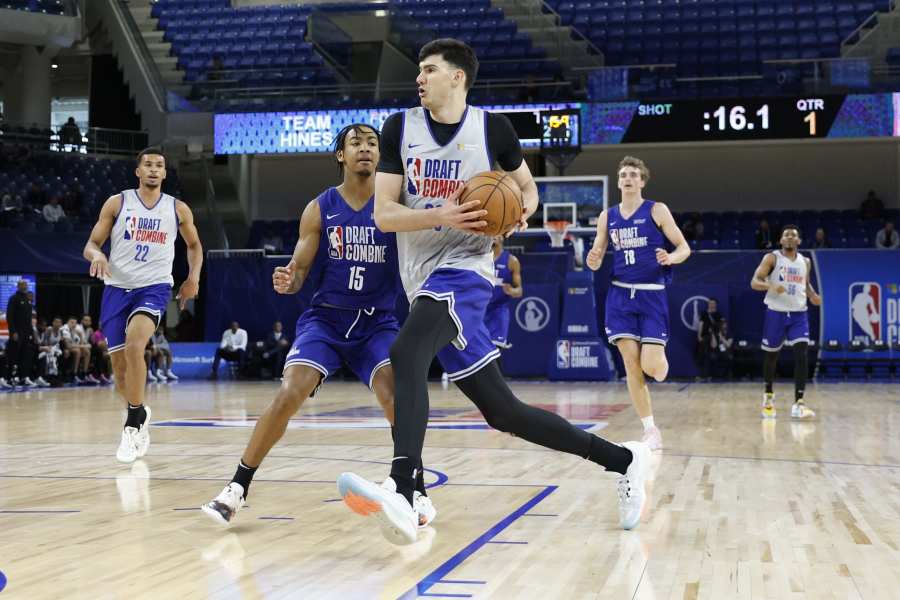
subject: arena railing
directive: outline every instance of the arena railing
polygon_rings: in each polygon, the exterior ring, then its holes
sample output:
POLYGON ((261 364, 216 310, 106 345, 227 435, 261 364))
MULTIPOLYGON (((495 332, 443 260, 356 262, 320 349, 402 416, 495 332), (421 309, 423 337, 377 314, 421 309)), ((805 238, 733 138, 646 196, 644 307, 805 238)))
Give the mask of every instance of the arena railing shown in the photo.
POLYGON ((82 132, 79 143, 64 142, 59 133, 46 128, 34 133, 36 126, 30 126, 28 131, 21 125, 17 126, 5 122, 0 128, 0 143, 16 144, 28 146, 36 150, 45 150, 53 152, 71 152, 83 154, 94 154, 120 156, 134 156, 140 151, 148 146, 148 134, 144 132, 106 128, 93 127, 82 132))

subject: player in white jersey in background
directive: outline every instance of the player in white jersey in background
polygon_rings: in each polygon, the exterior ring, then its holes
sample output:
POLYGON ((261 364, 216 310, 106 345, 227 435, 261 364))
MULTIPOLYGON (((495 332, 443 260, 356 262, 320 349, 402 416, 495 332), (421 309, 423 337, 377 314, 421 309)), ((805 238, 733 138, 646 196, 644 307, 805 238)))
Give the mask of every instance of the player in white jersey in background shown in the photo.
POLYGON ((774 403, 773 384, 776 372, 778 353, 783 344, 792 345, 794 356, 795 399, 791 412, 792 417, 801 419, 815 416, 814 412, 805 406, 804 397, 808 366, 809 327, 807 309, 807 299, 815 305, 821 305, 821 299, 810 283, 811 260, 799 254, 798 248, 801 242, 799 227, 787 224, 783 229, 780 241, 781 249, 766 254, 754 274, 751 284, 752 289, 765 292, 766 313, 761 347, 765 354, 764 363, 765 389, 762 410, 762 418, 775 418, 776 414, 774 403))
POLYGON ((107 338, 116 387, 127 403, 127 417, 116 456, 119 461, 129 463, 145 455, 149 446, 150 409, 144 406, 144 390, 147 379, 144 349, 162 319, 174 281, 172 275, 176 236, 180 232, 187 246, 187 258, 190 270, 177 295, 182 310, 187 300, 198 295, 203 252, 190 208, 183 202, 163 193, 161 187, 166 175, 166 161, 161 149, 147 148, 138 155, 135 173, 139 181, 138 190, 126 190, 108 199, 104 204, 83 252, 84 258, 90 262, 90 275, 104 280, 106 286, 103 294, 100 323, 107 338), (100 247, 110 238, 110 257, 106 256, 100 247))

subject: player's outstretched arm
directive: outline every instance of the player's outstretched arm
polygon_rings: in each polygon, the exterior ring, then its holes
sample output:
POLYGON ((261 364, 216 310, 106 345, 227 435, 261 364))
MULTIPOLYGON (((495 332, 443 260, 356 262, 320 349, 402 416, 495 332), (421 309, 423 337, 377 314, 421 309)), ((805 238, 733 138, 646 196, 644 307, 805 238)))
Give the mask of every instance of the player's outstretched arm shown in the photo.
POLYGON ((608 246, 608 214, 607 210, 603 210, 598 217, 596 236, 592 247, 587 256, 587 264, 590 269, 595 271, 600 268, 608 246))
POLYGON ((322 225, 320 208, 317 200, 313 200, 305 207, 300 220, 298 241, 296 245, 290 262, 284 267, 276 267, 273 276, 273 287, 276 292, 283 294, 294 294, 300 290, 313 264, 318 251, 322 225))
POLYGON ((810 259, 803 257, 807 264, 806 287, 806 293, 809 300, 813 305, 819 306, 823 303, 821 297, 811 285, 810 276, 812 267, 810 259))
POLYGON ((187 279, 182 283, 176 296, 179 301, 179 306, 182 311, 188 299, 195 298, 199 292, 199 283, 203 260, 203 250, 194 221, 192 212, 187 204, 176 199, 176 211, 179 221, 179 232, 186 243, 189 271, 187 279))
POLYGON ((670 243, 672 243, 675 247, 674 251, 670 253, 660 248, 656 249, 656 254, 658 263, 665 266, 679 264, 685 261, 691 255, 691 250, 689 245, 680 229, 675 222, 671 212, 665 204, 656 201, 652 209, 652 217, 658 225, 670 243))
POLYGON ((374 218, 379 229, 384 232, 404 232, 424 230, 445 226, 474 232, 486 226, 487 222, 481 218, 488 212, 477 208, 480 202, 474 200, 460 205, 457 200, 465 186, 460 187, 442 206, 425 209, 412 209, 399 203, 405 176, 377 171, 375 182, 375 203, 374 218))
POLYGON ((101 247, 109 237, 122 204, 122 196, 118 194, 108 198, 102 206, 98 220, 93 228, 83 251, 84 258, 90 262, 90 276, 102 279, 110 277, 108 260, 101 247))
MULTIPOLYGON (((772 253, 767 253, 762 260, 760 264, 755 271, 751 283, 751 289, 758 291, 769 291, 772 285, 766 280, 774 268, 776 263, 775 255, 772 253)), ((776 293, 784 293, 785 288, 779 284, 775 289, 776 293)))
POLYGON ((513 298, 521 298, 523 294, 523 289, 520 260, 516 257, 510 254, 507 266, 510 271, 512 283, 510 284, 503 284, 503 289, 506 294, 513 298))

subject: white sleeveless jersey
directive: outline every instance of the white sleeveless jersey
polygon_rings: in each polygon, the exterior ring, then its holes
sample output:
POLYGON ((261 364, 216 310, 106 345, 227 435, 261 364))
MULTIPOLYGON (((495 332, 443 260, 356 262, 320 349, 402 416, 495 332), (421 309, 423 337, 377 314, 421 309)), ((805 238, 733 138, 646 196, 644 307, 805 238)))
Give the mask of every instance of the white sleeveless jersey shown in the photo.
MULTIPOLYGON (((400 202, 413 209, 425 209, 439 206, 470 178, 493 167, 487 146, 485 111, 468 105, 456 134, 445 146, 439 145, 433 137, 423 107, 408 109, 404 114, 400 153, 405 167, 405 179, 400 202)), ((407 295, 411 298, 435 269, 450 268, 474 271, 493 284, 493 256, 490 237, 468 233, 447 226, 434 229, 397 233, 398 253, 401 277, 407 295)))
POLYGON ((772 310, 782 312, 799 312, 807 310, 807 301, 806 286, 808 275, 808 264, 805 258, 798 251, 796 259, 792 261, 784 256, 780 251, 772 252, 776 259, 776 263, 767 280, 770 284, 781 285, 786 289, 785 293, 777 294, 772 290, 767 291, 764 302, 772 310))
POLYGON ((179 223, 176 211, 176 199, 164 193, 154 207, 149 208, 142 202, 135 189, 121 192, 122 203, 111 233, 111 245, 109 263, 111 276, 105 280, 106 285, 127 289, 134 289, 159 284, 173 285, 172 269, 179 223))

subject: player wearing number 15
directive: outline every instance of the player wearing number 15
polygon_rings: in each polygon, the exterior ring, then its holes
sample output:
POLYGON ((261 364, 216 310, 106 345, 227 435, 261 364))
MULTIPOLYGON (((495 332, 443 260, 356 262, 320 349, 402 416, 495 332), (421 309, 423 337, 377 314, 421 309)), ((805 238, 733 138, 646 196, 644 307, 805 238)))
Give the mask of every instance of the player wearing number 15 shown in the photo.
POLYGON ((135 174, 140 182, 138 190, 128 190, 107 199, 82 254, 90 263, 90 274, 105 281, 100 320, 102 330, 106 334, 117 390, 127 402, 128 414, 116 456, 119 461, 129 463, 146 454, 149 444, 150 409, 142 404, 147 376, 144 352, 148 342, 161 321, 170 297, 173 284, 172 270, 176 236, 180 232, 186 243, 189 272, 177 295, 183 308, 187 300, 197 296, 203 253, 191 211, 185 203, 161 192, 161 187, 166 175, 166 160, 161 150, 149 147, 138 154, 135 174), (110 255, 108 259, 100 248, 110 238, 110 255))
POLYGON ((690 248, 666 205, 643 199, 642 191, 649 179, 649 171, 641 159, 626 156, 619 165, 618 186, 623 196, 620 204, 602 212, 598 219, 596 239, 587 259, 588 267, 595 270, 600 267, 609 242, 613 245, 612 283, 607 296, 605 320, 605 330, 610 342, 614 342, 621 353, 625 367, 629 393, 644 427, 643 441, 654 450, 662 450, 661 434, 654 423, 650 395, 643 373, 663 382, 668 372, 665 348, 669 333, 668 307, 665 287, 671 280, 671 266, 685 261, 690 256, 690 248), (667 240, 676 248, 671 253, 663 249, 667 240))
MULTIPOLYGON (((342 129, 336 137, 334 155, 343 176, 343 183, 324 192, 304 208, 300 222, 299 238, 288 266, 276 268, 272 278, 275 291, 282 294, 296 294, 314 272, 316 289, 310 307, 297 319, 295 340, 287 356, 280 390, 258 421, 233 478, 218 496, 200 508, 219 524, 228 524, 243 505, 255 472, 267 454, 284 433, 290 419, 327 377, 345 365, 374 392, 389 423, 394 422, 394 380, 389 351, 399 331, 399 324, 393 312, 401 287, 398 267, 396 234, 379 231, 374 220, 375 169, 380 157, 378 132, 369 125, 351 124, 342 129)), ((424 527, 435 517, 436 511, 426 493, 419 463, 420 475, 416 483, 415 504, 419 526, 424 527)))

